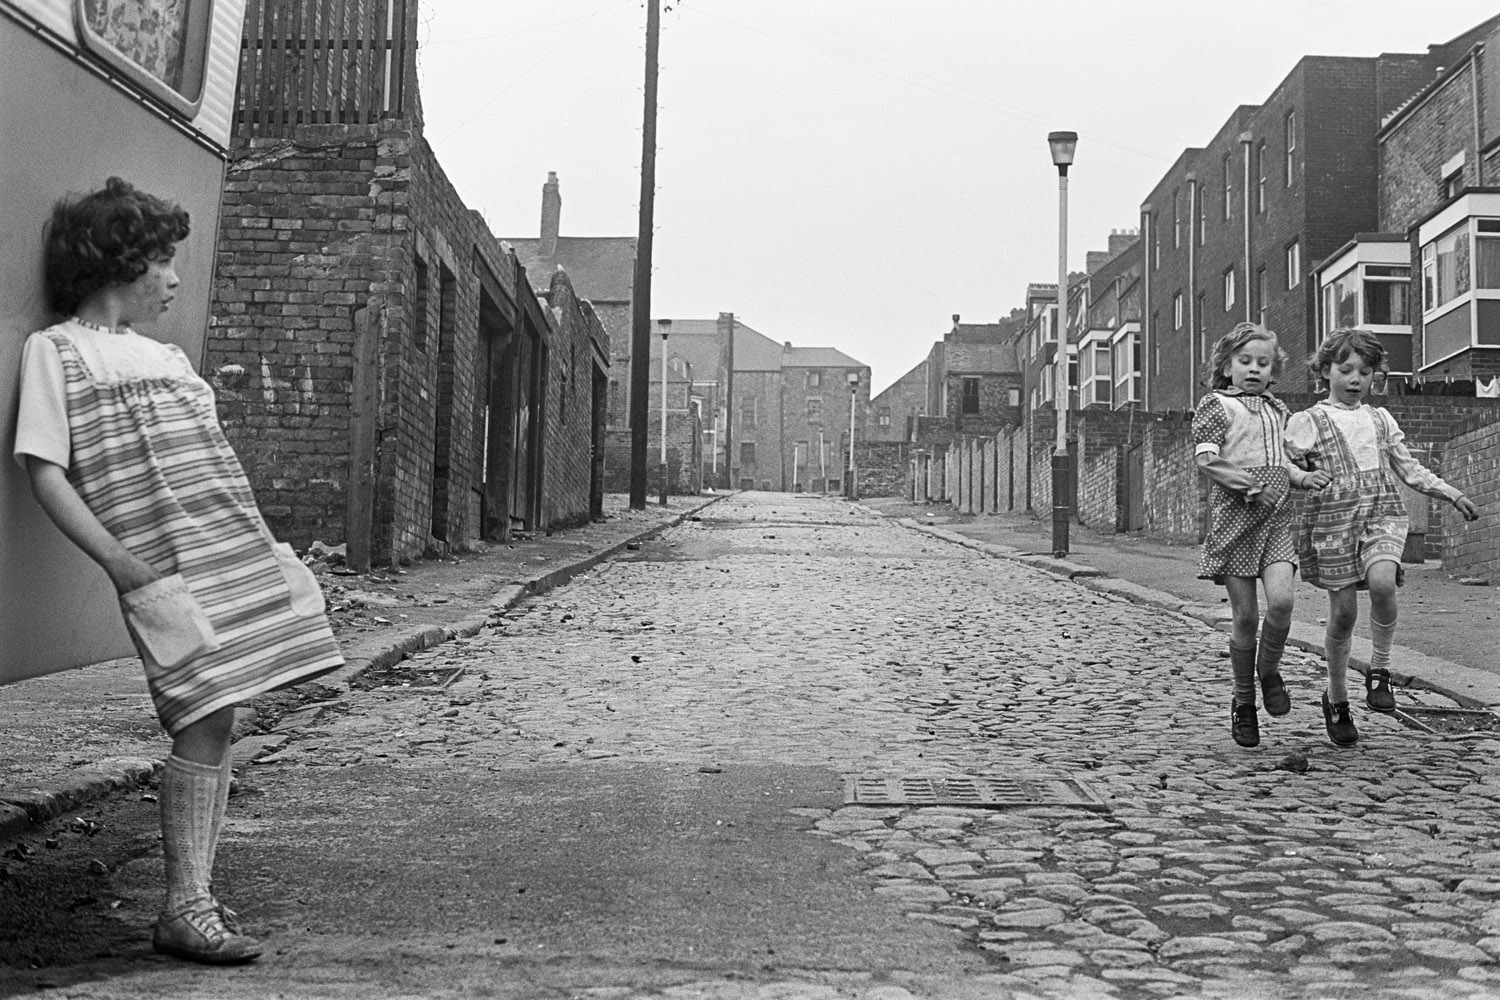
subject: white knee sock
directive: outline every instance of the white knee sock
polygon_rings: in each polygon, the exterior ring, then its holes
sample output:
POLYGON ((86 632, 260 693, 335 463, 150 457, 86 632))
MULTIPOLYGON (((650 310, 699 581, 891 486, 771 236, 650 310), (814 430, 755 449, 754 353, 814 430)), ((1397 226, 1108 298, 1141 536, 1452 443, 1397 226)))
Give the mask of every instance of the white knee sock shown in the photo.
POLYGON ((211 875, 224 823, 232 778, 232 754, 226 751, 218 772, 218 781, 215 791, 215 808, 209 847, 208 864, 210 876, 210 887, 212 886, 211 875))
POLYGON ((1396 620, 1386 623, 1376 621, 1372 614, 1371 619, 1371 630, 1372 652, 1370 660, 1370 667, 1372 671, 1378 669, 1390 670, 1390 650, 1396 625, 1396 620))
POLYGON ((167 880, 165 913, 174 913, 195 901, 209 897, 216 817, 222 813, 218 807, 221 767, 217 765, 202 765, 173 755, 168 757, 161 779, 159 799, 167 880))
POLYGON ((1348 701, 1347 680, 1348 661, 1351 642, 1349 637, 1337 639, 1325 633, 1325 652, 1327 663, 1328 696, 1330 703, 1335 704, 1348 701))

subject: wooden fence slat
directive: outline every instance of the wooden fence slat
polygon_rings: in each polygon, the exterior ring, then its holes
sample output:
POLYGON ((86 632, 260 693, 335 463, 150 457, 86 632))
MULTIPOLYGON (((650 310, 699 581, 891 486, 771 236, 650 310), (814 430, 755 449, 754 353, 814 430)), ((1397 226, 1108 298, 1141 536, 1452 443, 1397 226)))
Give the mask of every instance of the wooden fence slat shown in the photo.
POLYGON ((276 0, 265 0, 262 12, 258 43, 257 67, 259 103, 255 116, 256 132, 262 135, 267 134, 272 106, 270 50, 269 46, 273 33, 276 0))
POLYGON ((392 12, 392 0, 378 0, 373 4, 372 29, 370 37, 373 41, 371 48, 371 78, 369 112, 369 121, 376 121, 384 117, 384 109, 388 100, 387 83, 387 71, 389 51, 388 23, 392 12))

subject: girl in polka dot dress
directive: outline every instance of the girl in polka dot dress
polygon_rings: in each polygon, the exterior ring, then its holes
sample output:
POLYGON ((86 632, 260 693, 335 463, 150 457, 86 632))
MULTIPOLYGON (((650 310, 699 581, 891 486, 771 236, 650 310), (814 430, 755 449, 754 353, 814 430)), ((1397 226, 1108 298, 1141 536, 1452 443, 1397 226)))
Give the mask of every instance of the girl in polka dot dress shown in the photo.
POLYGON ((1209 527, 1203 544, 1199 576, 1226 586, 1233 618, 1229 647, 1234 687, 1231 702, 1231 734, 1236 743, 1249 748, 1259 744, 1254 681, 1258 678, 1267 711, 1276 717, 1288 713, 1291 704, 1278 668, 1291 623, 1295 556, 1291 541, 1289 487, 1320 488, 1330 480, 1328 472, 1296 469, 1288 461, 1282 444, 1288 408, 1269 392, 1286 360, 1274 332, 1249 322, 1239 324, 1215 344, 1211 362, 1212 390, 1199 401, 1193 423, 1196 465, 1211 482, 1208 501, 1209 527), (1264 625, 1260 624, 1257 581, 1264 587, 1267 604, 1264 625))
POLYGON ((1401 558, 1408 530, 1408 514, 1395 484, 1398 478, 1416 491, 1452 503, 1467 521, 1478 518, 1478 508, 1458 490, 1418 463, 1404 443, 1404 435, 1389 411, 1363 402, 1375 373, 1385 369, 1386 351, 1375 334, 1352 328, 1332 331, 1308 365, 1328 389, 1328 397, 1288 420, 1285 447, 1294 463, 1327 472, 1332 484, 1309 497, 1296 547, 1303 579, 1329 592, 1329 613, 1325 636, 1328 687, 1321 700, 1328 736, 1336 746, 1356 744, 1358 733, 1350 715, 1346 675, 1352 632, 1358 616, 1357 589, 1368 589, 1370 596, 1372 654, 1365 682, 1367 706, 1377 711, 1394 711, 1395 701, 1389 686, 1390 651, 1396 622, 1396 589, 1402 580, 1401 558))

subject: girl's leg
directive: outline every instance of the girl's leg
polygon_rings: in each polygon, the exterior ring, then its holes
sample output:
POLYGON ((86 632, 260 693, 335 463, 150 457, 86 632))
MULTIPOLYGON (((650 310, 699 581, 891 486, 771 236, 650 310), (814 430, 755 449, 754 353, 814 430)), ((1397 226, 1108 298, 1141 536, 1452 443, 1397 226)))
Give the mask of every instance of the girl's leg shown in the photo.
POLYGON ((1262 625, 1256 660, 1256 672, 1261 682, 1264 702, 1271 715, 1284 715, 1290 710, 1290 702, 1279 673, 1279 667, 1291 626, 1293 602, 1293 564, 1281 562, 1267 566, 1260 577, 1266 596, 1266 613, 1262 625))
POLYGON ((160 806, 167 881, 166 905, 153 937, 159 951, 198 961, 224 963, 245 961, 259 954, 259 947, 253 940, 227 930, 209 891, 216 836, 223 820, 224 764, 228 757, 233 710, 226 707, 177 733, 161 779, 160 806))
POLYGON ((1348 702, 1347 681, 1347 667, 1352 631, 1357 618, 1358 609, 1355 586, 1351 586, 1329 593, 1330 606, 1327 628, 1325 634, 1325 648, 1327 659, 1328 688, 1322 697, 1322 710, 1329 739, 1337 746, 1353 746, 1358 740, 1357 729, 1353 722, 1348 702))
POLYGON ((1335 704, 1348 701, 1347 680, 1347 669, 1352 633, 1358 617, 1358 607, 1355 586, 1329 592, 1329 615, 1325 633, 1325 650, 1327 661, 1328 700, 1335 704))
POLYGON ((1258 605, 1255 578, 1230 576, 1225 578, 1232 614, 1232 628, 1229 648, 1233 681, 1233 696, 1231 704, 1231 734, 1237 744, 1248 747, 1259 745, 1259 737, 1255 706, 1255 638, 1258 621, 1258 605))
POLYGON ((1389 687, 1390 651, 1397 620, 1396 581, 1399 567, 1397 563, 1385 560, 1371 566, 1367 576, 1371 605, 1371 630, 1372 650, 1369 673, 1366 680, 1366 702, 1373 710, 1389 712, 1395 708, 1395 700, 1389 687))
POLYGON ((1256 578, 1229 576, 1225 580, 1232 616, 1232 628, 1230 642, 1230 656, 1233 674, 1235 700, 1243 705, 1255 705, 1255 676, 1256 633, 1259 617, 1256 578))

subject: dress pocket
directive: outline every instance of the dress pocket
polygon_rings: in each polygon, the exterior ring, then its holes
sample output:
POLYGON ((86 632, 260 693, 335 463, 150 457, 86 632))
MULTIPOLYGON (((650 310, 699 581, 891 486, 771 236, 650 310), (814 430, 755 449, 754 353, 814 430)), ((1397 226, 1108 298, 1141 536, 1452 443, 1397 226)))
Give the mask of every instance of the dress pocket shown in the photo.
POLYGON ((291 546, 285 543, 275 543, 274 548, 278 564, 288 588, 291 608, 294 614, 300 617, 308 617, 324 613, 326 605, 323 593, 315 575, 297 556, 291 546))
POLYGON ((193 596, 182 574, 172 574, 121 595, 119 599, 128 628, 147 657, 162 668, 173 668, 221 647, 206 614, 193 596))

